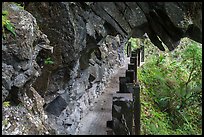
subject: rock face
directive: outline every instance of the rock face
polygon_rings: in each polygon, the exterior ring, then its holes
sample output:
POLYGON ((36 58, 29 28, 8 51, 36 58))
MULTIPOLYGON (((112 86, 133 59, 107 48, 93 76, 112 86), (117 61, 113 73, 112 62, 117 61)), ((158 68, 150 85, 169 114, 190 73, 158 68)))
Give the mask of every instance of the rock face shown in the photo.
MULTIPOLYGON (((93 99, 98 97, 101 93, 101 91, 107 83, 115 69, 123 63, 124 55, 124 49, 125 40, 123 43, 121 35, 108 35, 108 30, 103 26, 105 21, 89 10, 85 11, 76 3, 32 3, 27 6, 27 9, 39 20, 38 23, 43 32, 51 39, 50 45, 55 48, 53 54, 49 54, 54 61, 54 65, 44 65, 42 72, 42 77, 39 77, 34 84, 35 89, 43 96, 46 102, 45 110, 48 114, 48 118, 50 119, 50 125, 56 130, 56 134, 74 134, 77 126, 81 118, 86 114, 88 110, 93 104, 93 99)), ((39 57, 43 58, 40 53, 39 57)))
POLYGON ((93 99, 98 97, 114 71, 123 63, 124 57, 124 46, 126 42, 131 36, 136 37, 143 38, 146 32, 150 39, 159 49, 164 50, 161 40, 167 46, 169 50, 173 50, 178 44, 181 37, 188 37, 202 43, 202 3, 165 2, 153 2, 149 3, 143 2, 108 2, 40 2, 36 3, 28 2, 23 3, 25 6, 25 11, 14 3, 8 3, 4 2, 2 8, 9 11, 9 19, 15 26, 16 37, 6 31, 6 37, 3 41, 2 46, 2 101, 11 101, 11 107, 3 107, 3 117, 10 121, 10 127, 8 123, 2 128, 3 134, 75 134, 77 130, 77 126, 81 119, 92 105, 93 99), (45 63, 48 58, 52 60, 53 64, 45 63), (20 121, 13 118, 19 116, 20 121), (22 104, 19 108, 18 104, 22 104))
POLYGON ((44 100, 32 86, 33 83, 37 77, 41 75, 41 70, 39 66, 36 61, 36 58, 40 51, 46 47, 50 47, 49 44, 50 41, 46 38, 48 37, 40 31, 37 25, 36 20, 30 13, 22 9, 15 4, 7 3, 3 3, 3 10, 8 10, 10 22, 14 24, 15 28, 16 37, 9 32, 5 32, 6 38, 2 42, 2 102, 9 102, 11 106, 3 105, 2 112, 3 119, 2 123, 2 134, 47 134, 52 131, 47 122, 47 116, 44 112, 43 108, 44 100))

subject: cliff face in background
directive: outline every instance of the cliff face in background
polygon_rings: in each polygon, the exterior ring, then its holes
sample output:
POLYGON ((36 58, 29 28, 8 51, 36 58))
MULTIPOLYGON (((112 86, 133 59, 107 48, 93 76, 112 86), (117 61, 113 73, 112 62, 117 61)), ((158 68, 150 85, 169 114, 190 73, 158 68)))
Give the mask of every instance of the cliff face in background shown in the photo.
POLYGON ((2 101, 11 101, 11 107, 3 107, 3 117, 4 123, 2 129, 3 134, 75 134, 77 130, 77 126, 81 118, 86 114, 88 110, 93 104, 93 99, 98 97, 111 76, 118 66, 122 65, 124 60, 124 47, 125 43, 131 36, 134 37, 144 38, 145 32, 150 39, 159 49, 164 50, 161 41, 167 46, 169 50, 173 50, 178 45, 179 41, 182 37, 188 37, 198 42, 202 43, 202 3, 174 2, 169 3, 165 2, 152 3, 138 2, 110 2, 108 3, 102 2, 31 2, 25 3, 25 10, 13 3, 4 3, 2 7, 9 12, 9 20, 14 24, 16 36, 7 32, 6 37, 2 42, 2 101), (44 62, 49 56, 55 64, 45 64, 44 62))

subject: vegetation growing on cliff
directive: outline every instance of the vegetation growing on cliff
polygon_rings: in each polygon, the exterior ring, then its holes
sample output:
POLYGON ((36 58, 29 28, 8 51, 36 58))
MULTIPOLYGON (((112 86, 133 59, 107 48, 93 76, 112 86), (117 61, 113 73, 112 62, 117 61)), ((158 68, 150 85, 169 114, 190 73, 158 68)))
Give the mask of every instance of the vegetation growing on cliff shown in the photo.
MULTIPOLYGON (((146 60, 144 65, 138 71, 139 79, 142 87, 141 94, 141 112, 142 134, 161 134, 165 135, 174 134, 186 134, 190 135, 195 134, 202 134, 202 50, 201 45, 191 40, 187 39, 183 39, 181 44, 175 51, 166 53, 164 52, 154 52, 158 49, 153 49, 154 51, 146 60)), ((152 50, 146 49, 150 52, 152 50)))
POLYGON ((2 10, 2 33, 4 38, 6 38, 5 29, 6 29, 12 33, 12 34, 16 36, 16 34, 14 30, 14 26, 10 21, 8 18, 8 13, 9 15, 8 11, 4 10, 3 12, 2 10))

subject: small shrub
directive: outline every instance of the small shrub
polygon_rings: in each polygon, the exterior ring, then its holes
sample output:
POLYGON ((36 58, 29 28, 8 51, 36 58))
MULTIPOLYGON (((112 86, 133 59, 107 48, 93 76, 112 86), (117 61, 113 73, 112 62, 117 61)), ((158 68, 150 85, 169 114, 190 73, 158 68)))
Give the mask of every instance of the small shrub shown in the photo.
POLYGON ((9 15, 8 11, 4 10, 3 12, 2 10, 2 29, 3 37, 6 38, 5 32, 5 28, 6 29, 11 32, 15 37, 16 35, 16 34, 14 30, 14 26, 10 21, 8 18, 8 13, 9 15))
POLYGON ((49 56, 44 62, 46 64, 54 64, 54 63, 49 56))
POLYGON ((144 119, 144 115, 142 120, 146 125, 145 130, 147 134, 201 134, 202 126, 202 75, 202 49, 198 43, 189 40, 187 44, 181 48, 173 52, 163 53, 156 53, 150 56, 146 60, 145 64, 138 71, 138 78, 140 82, 143 86, 143 90, 140 92, 145 92, 144 96, 150 98, 149 100, 142 100, 146 102, 152 102, 147 104, 152 104, 150 108, 151 115, 154 115, 155 120, 148 119, 144 119), (164 123, 158 118, 165 117, 164 123), (153 127, 153 125, 157 125, 158 129, 153 127), (168 114, 163 116, 162 113, 168 114), (163 127, 161 126, 166 126, 166 129, 163 127), (166 130, 166 132, 161 131, 166 130))

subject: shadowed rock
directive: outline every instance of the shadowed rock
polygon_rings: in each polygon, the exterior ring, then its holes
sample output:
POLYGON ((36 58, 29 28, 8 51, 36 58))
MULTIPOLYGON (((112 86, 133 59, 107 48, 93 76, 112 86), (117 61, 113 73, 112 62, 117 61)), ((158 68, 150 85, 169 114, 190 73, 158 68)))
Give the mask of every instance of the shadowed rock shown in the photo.
POLYGON ((45 109, 46 111, 56 116, 59 116, 61 113, 66 107, 68 105, 64 99, 60 96, 56 97, 51 103, 49 103, 45 109))

